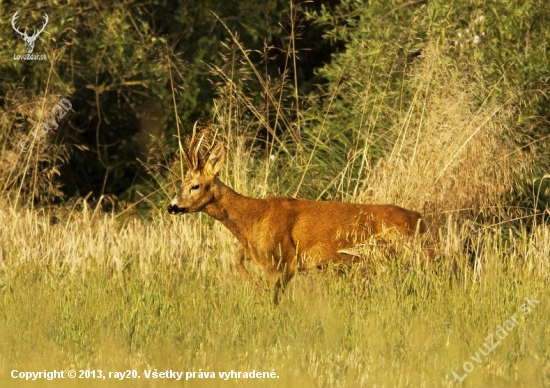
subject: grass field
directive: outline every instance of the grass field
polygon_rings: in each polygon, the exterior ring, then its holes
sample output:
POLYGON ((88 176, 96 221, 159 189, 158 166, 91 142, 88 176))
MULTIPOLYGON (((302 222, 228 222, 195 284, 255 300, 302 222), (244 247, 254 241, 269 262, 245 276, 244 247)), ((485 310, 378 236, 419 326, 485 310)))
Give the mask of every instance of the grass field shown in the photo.
POLYGON ((300 275, 292 282, 279 307, 273 308, 269 296, 256 293, 239 278, 231 266, 231 255, 237 246, 228 233, 199 214, 180 218, 161 216, 148 224, 133 218, 123 222, 88 210, 58 215, 52 225, 53 214, 1 212, 0 303, 0 385, 8 387, 33 386, 149 386, 182 385, 181 381, 145 378, 145 370, 197 372, 196 377, 183 382, 184 386, 319 386, 434 387, 459 385, 453 370, 466 386, 550 387, 550 345, 548 271, 550 252, 550 230, 539 226, 530 233, 507 235, 503 229, 493 228, 472 237, 477 259, 474 268, 458 243, 463 232, 450 224, 441 237, 439 259, 426 265, 415 264, 417 252, 403 250, 395 260, 374 260, 367 275, 353 269, 344 277, 331 272, 300 275), (142 378, 129 381, 78 379, 26 381, 9 377, 12 370, 22 371, 66 370, 137 371, 142 378), (276 379, 220 378, 218 372, 276 372, 276 379), (515 314, 519 323, 495 346, 487 337, 501 326, 515 314), (198 372, 215 372, 216 379, 199 378, 198 372), (474 370, 465 375, 463 364, 471 361, 474 370), (527 315, 525 297, 535 298, 527 315), (490 353, 483 345, 495 347, 490 353))

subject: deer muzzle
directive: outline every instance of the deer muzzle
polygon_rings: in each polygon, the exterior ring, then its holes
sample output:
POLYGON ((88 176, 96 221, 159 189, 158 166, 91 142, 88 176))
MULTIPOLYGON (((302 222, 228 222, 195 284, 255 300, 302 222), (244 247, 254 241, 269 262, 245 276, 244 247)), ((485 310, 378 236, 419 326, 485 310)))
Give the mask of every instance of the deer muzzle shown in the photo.
POLYGON ((184 213, 188 212, 188 209, 183 207, 179 207, 175 204, 170 204, 167 209, 169 214, 175 215, 179 213, 184 213))

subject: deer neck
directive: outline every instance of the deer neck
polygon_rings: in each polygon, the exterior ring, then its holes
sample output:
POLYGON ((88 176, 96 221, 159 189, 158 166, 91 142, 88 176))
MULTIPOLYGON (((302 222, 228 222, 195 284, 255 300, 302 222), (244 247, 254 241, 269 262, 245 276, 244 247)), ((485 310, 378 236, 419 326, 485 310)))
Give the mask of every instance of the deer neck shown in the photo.
POLYGON ((222 182, 216 176, 213 187, 214 200, 205 206, 204 211, 210 216, 219 221, 233 233, 241 243, 245 244, 247 234, 246 232, 255 218, 259 217, 261 213, 261 200, 242 195, 236 192, 222 182))

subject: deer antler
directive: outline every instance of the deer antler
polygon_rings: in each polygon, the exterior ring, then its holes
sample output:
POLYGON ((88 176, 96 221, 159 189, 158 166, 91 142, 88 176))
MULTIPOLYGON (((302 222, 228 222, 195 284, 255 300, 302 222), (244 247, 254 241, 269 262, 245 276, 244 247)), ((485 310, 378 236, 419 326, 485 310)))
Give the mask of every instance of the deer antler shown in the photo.
POLYGON ((195 123, 193 127, 193 131, 191 139, 189 143, 188 150, 187 152, 183 152, 188 165, 188 167, 194 170, 200 170, 201 166, 200 148, 202 141, 204 137, 204 133, 199 140, 196 135, 197 135, 196 130, 197 123, 195 123))
POLYGON ((19 30, 15 23, 18 17, 18 11, 16 11, 12 18, 11 24, 12 24, 13 29, 23 37, 23 38, 28 37, 26 34, 26 29, 24 33, 23 33, 20 31, 19 30))
POLYGON ((34 32, 32 37, 30 38, 36 38, 45 28, 48 23, 49 19, 48 15, 45 12, 44 16, 45 22, 44 20, 42 28, 37 32, 34 32))
POLYGON ((216 139, 218 132, 217 128, 215 133, 214 133, 210 147, 208 149, 205 154, 204 159, 207 160, 209 156, 217 142, 216 143, 216 139))
POLYGON ((33 41, 41 32, 43 32, 48 23, 49 19, 48 15, 45 12, 44 16, 45 22, 44 20, 43 24, 42 28, 38 31, 34 31, 32 36, 29 37, 26 33, 26 29, 25 32, 21 32, 17 26, 15 25, 17 19, 19 18, 18 11, 16 11, 12 18, 11 24, 12 24, 13 29, 21 35, 26 41, 29 40, 33 41))
POLYGON ((209 139, 211 137, 211 133, 206 130, 200 131, 202 132, 200 138, 197 137, 197 123, 194 123, 193 130, 191 138, 189 142, 188 151, 183 153, 187 164, 190 169, 197 171, 199 171, 204 168, 205 162, 208 158, 214 148, 216 144, 216 140, 217 132, 213 135, 211 144, 205 152, 201 154, 200 149, 202 144, 205 139, 209 139))

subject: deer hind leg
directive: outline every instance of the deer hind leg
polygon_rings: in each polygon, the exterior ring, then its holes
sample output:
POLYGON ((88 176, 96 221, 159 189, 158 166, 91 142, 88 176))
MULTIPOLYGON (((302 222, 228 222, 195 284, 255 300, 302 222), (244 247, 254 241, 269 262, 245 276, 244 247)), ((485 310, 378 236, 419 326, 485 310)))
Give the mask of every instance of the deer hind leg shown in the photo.
POLYGON ((428 262, 433 261, 436 255, 436 248, 437 248, 435 244, 427 244, 429 245, 425 245, 422 249, 422 252, 424 261, 428 262))

